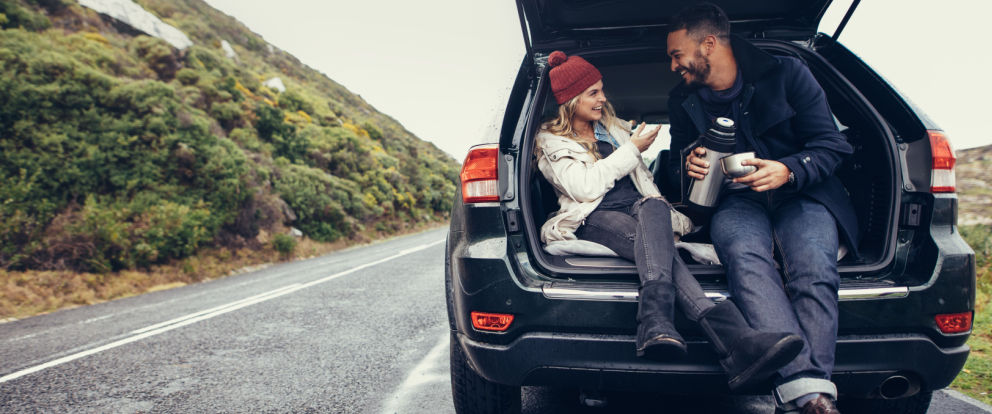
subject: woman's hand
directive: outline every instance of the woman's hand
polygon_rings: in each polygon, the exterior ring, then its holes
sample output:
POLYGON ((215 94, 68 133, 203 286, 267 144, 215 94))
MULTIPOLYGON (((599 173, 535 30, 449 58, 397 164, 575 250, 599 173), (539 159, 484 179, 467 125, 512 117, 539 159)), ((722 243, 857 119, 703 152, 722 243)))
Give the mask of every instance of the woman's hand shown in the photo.
POLYGON ((660 130, 660 126, 656 127, 649 131, 645 132, 644 131, 646 123, 642 122, 633 132, 630 141, 637 147, 640 152, 647 150, 655 140, 660 130))

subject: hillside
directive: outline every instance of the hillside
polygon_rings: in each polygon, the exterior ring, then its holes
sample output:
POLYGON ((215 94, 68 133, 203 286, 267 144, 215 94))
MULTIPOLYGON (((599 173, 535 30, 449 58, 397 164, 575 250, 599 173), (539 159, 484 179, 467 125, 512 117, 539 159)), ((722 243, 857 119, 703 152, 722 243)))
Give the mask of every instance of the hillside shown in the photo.
POLYGON ((959 195, 959 224, 963 225, 970 224, 992 224, 992 183, 992 149, 992 145, 956 151, 957 162, 955 170, 956 174, 956 183, 959 195))
POLYGON ((959 200, 959 231, 975 252, 976 284, 974 327, 968 343, 971 347, 971 353, 963 370, 955 380, 952 387, 988 404, 992 403, 992 397, 988 392, 992 386, 992 300, 992 225, 992 187, 989 186, 992 163, 992 144, 986 146, 956 151, 957 161, 956 168, 956 182, 959 200))
POLYGON ((416 223, 445 220, 454 192, 459 165, 435 146, 420 139, 340 85, 269 44, 234 19, 197 0, 140 0, 136 2, 163 22, 186 35, 193 45, 182 48, 70 0, 0 0, 0 263, 0 269, 68 270, 97 273, 141 268, 190 256, 205 247, 258 248, 293 227, 316 241, 364 240, 401 231, 416 223))

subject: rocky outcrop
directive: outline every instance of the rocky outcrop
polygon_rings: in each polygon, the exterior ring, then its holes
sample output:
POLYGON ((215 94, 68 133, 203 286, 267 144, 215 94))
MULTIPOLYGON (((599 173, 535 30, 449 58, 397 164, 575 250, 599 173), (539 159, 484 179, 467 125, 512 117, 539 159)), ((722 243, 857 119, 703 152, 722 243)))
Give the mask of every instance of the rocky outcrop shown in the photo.
POLYGON ((281 93, 286 91, 286 89, 280 77, 275 77, 271 78, 264 82, 264 85, 271 89, 276 90, 281 93))
POLYGON ((238 56, 230 43, 226 40, 222 40, 221 47, 225 54, 228 58, 236 61, 238 60, 238 56))
POLYGON ((91 9, 116 20, 150 36, 156 37, 164 40, 179 50, 183 50, 192 45, 192 41, 182 32, 176 28, 165 23, 139 5, 130 0, 79 0, 80 5, 91 9))

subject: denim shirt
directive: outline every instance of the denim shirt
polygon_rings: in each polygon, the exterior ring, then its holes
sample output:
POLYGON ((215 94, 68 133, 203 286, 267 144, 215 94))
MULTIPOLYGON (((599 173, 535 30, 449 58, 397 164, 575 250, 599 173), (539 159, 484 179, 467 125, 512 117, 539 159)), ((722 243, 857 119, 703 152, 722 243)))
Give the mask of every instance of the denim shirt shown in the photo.
POLYGON ((606 142, 610 144, 615 148, 619 147, 619 145, 615 138, 612 137, 607 129, 601 122, 597 122, 594 127, 594 135, 597 140, 606 142))

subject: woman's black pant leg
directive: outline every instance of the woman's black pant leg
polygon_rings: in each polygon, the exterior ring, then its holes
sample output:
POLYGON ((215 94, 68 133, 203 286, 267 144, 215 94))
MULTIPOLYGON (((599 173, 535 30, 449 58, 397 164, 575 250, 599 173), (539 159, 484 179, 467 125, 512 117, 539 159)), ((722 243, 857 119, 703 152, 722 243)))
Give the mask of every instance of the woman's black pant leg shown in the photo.
POLYGON ((588 216, 584 225, 578 229, 576 235, 581 239, 599 243, 611 249, 620 256, 637 264, 641 282, 648 280, 657 280, 659 276, 670 277, 675 287, 679 306, 690 320, 697 321, 699 316, 714 305, 705 295, 703 290, 675 250, 671 228, 670 207, 664 200, 652 198, 647 198, 631 206, 629 212, 605 210, 596 211, 588 216), (642 251, 643 259, 636 252, 639 246, 642 251))

